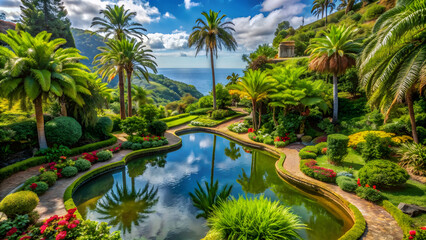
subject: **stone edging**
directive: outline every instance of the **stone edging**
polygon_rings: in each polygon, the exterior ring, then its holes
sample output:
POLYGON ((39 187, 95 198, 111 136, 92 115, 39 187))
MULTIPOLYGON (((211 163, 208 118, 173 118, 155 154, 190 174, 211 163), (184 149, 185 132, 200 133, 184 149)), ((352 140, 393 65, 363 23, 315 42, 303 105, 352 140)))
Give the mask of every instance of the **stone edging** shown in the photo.
MULTIPOLYGON (((363 221, 365 226, 365 221, 362 215, 358 216, 363 218, 358 220, 352 208, 358 209, 342 197, 336 193, 324 186, 321 186, 314 183, 310 183, 303 179, 289 173, 282 167, 285 159, 285 154, 279 152, 275 149, 246 141, 227 134, 217 129, 204 127, 186 127, 188 128, 179 129, 172 133, 175 136, 179 138, 179 142, 175 144, 163 146, 155 148, 145 149, 133 151, 125 156, 121 161, 115 162, 93 170, 85 174, 72 183, 66 190, 64 194, 64 203, 67 210, 76 207, 72 197, 72 195, 78 188, 80 186, 89 180, 108 171, 112 170, 125 165, 128 162, 136 158, 138 158, 154 152, 163 151, 169 151, 175 149, 180 148, 182 144, 182 139, 178 136, 186 133, 205 132, 220 135, 220 136, 230 140, 235 141, 246 146, 266 151, 275 155, 281 158, 275 163, 276 171, 281 177, 295 185, 311 192, 318 194, 334 203, 334 205, 342 210, 352 219, 353 223, 363 221)), ((78 218, 82 218, 77 209, 76 213, 78 218)), ((353 225, 347 232, 351 231, 355 225, 353 225)))

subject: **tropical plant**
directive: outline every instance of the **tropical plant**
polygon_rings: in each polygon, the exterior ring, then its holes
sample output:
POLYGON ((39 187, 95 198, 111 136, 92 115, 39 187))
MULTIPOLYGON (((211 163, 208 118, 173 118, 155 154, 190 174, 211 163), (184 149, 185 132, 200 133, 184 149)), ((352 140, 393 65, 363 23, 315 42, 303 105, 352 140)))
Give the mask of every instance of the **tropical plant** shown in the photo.
POLYGON ((34 37, 25 32, 17 32, 13 30, 8 30, 6 34, 0 34, 0 40, 6 43, 10 48, 0 46, 1 65, 0 80, 1 95, 8 98, 11 101, 21 100, 22 101, 30 100, 34 103, 37 126, 37 131, 40 149, 47 148, 44 127, 42 99, 52 95, 59 97, 65 95, 74 100, 80 107, 85 103, 79 93, 89 95, 91 94, 87 87, 87 79, 89 69, 83 64, 75 62, 86 58, 79 54, 78 50, 74 48, 63 49, 59 47, 67 42, 60 38, 50 41, 51 34, 44 32, 39 33, 34 37))
POLYGON ((234 240, 239 239, 243 240, 258 239, 302 239, 298 234, 297 230, 305 229, 306 225, 302 224, 297 215, 291 213, 290 208, 286 208, 277 201, 273 202, 263 196, 259 196, 261 197, 245 199, 241 197, 238 199, 233 198, 226 202, 215 208, 212 215, 208 220, 208 225, 212 231, 218 232, 225 239, 234 240))
POLYGON ((340 4, 337 6, 337 10, 339 10, 346 9, 348 4, 348 1, 346 0, 341 0, 340 4))
POLYGON ((215 12, 210 9, 209 13, 205 12, 200 13, 205 17, 205 20, 199 17, 196 21, 197 26, 193 26, 193 31, 190 35, 188 41, 188 46, 190 47, 195 46, 196 50, 196 56, 201 50, 206 49, 206 55, 210 54, 210 58, 212 71, 213 95, 213 108, 216 109, 216 88, 214 68, 214 63, 213 56, 218 57, 218 49, 221 50, 223 46, 226 49, 230 51, 232 50, 235 51, 237 47, 237 43, 232 34, 233 31, 235 31, 232 26, 235 25, 231 21, 222 22, 226 15, 219 16, 220 12, 215 12))
POLYGON ((413 167, 416 174, 426 171, 426 148, 425 146, 421 144, 411 143, 403 143, 399 149, 398 150, 398 154, 402 155, 401 156, 400 160, 400 164, 404 167, 410 166, 413 167))
POLYGON ((415 142, 419 143, 416 129, 416 125, 413 106, 413 94, 417 91, 422 92, 426 85, 425 69, 426 53, 426 2, 419 0, 398 0, 395 7, 381 15, 376 22, 373 28, 371 37, 367 39, 365 47, 360 57, 359 66, 359 72, 361 85, 365 88, 369 101, 373 106, 377 106, 386 115, 385 120, 386 121, 392 108, 398 103, 405 101, 408 107, 411 124, 412 135, 415 142))
POLYGON ((233 185, 225 185, 220 191, 217 179, 215 182, 210 184, 206 181, 204 182, 205 190, 197 180, 197 184, 198 188, 194 189, 194 193, 189 193, 194 206, 202 212, 196 215, 197 218, 204 217, 202 218, 208 219, 213 209, 218 206, 223 202, 225 202, 230 195, 232 190, 233 185))
MULTIPOLYGON (((95 32, 101 33, 105 33, 105 37, 104 40, 108 39, 112 36, 116 40, 122 40, 128 37, 132 36, 140 38, 142 40, 143 36, 146 36, 142 33, 147 30, 141 26, 142 25, 131 20, 136 16, 136 12, 129 12, 129 9, 124 9, 124 5, 120 6, 120 7, 116 5, 112 6, 107 6, 105 10, 100 11, 104 18, 98 17, 93 18, 92 22, 91 27, 97 26, 99 27, 95 32)), ((120 111, 121 119, 125 118, 124 86, 124 80, 123 76, 124 64, 115 61, 119 59, 124 60, 122 56, 116 56, 115 60, 111 59, 109 60, 117 64, 117 68, 115 72, 111 70, 108 76, 111 81, 117 73, 119 76, 120 100, 120 111)), ((101 74, 105 75, 101 70, 101 74)), ((113 65, 110 62, 109 66, 113 65)), ((104 49, 100 51, 107 50, 108 49, 104 49)), ((106 62, 102 63, 106 65, 106 62)))
POLYGON ((232 74, 227 76, 227 80, 229 81, 226 85, 227 88, 228 86, 236 84, 239 80, 240 79, 239 74, 232 73, 232 74))
POLYGON ((224 152, 226 156, 233 160, 236 160, 241 157, 240 149, 241 148, 237 146, 235 142, 231 142, 231 140, 229 143, 229 147, 225 148, 224 152))
POLYGON ((253 125, 255 130, 257 130, 261 123, 261 119, 259 116, 259 121, 256 120, 256 103, 268 97, 269 94, 275 92, 275 81, 264 72, 257 70, 254 71, 250 68, 245 74, 243 78, 236 85, 230 86, 230 94, 237 93, 242 97, 246 97, 250 99, 252 103, 252 111, 253 125))
POLYGON ((145 104, 149 104, 153 103, 153 99, 149 97, 148 97, 151 93, 151 91, 147 90, 146 91, 143 87, 132 84, 132 100, 137 103, 137 106, 138 108, 145 104))
POLYGON ((315 16, 319 17, 319 14, 321 14, 321 18, 323 18, 325 12, 325 25, 327 25, 328 8, 330 8, 330 13, 335 7, 335 3, 334 5, 333 0, 314 0, 312 10, 311 8, 311 13, 315 16))
POLYGON ((349 27, 343 25, 338 27, 332 25, 329 31, 322 31, 325 37, 318 38, 314 38, 306 51, 310 54, 310 60, 309 69, 323 73, 329 73, 333 74, 333 122, 337 124, 338 118, 338 92, 337 79, 338 75, 344 74, 348 69, 356 64, 356 58, 361 49, 361 45, 359 41, 354 39, 354 35, 357 31, 353 26, 349 27))

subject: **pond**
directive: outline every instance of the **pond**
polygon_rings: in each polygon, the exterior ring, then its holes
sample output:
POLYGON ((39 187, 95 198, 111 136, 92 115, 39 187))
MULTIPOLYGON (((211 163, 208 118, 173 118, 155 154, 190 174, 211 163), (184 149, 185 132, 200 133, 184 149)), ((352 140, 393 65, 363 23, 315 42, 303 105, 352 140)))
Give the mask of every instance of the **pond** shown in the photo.
POLYGON ((106 222, 115 230, 120 230, 122 235, 123 239, 173 239, 198 240, 205 236, 208 229, 205 218, 195 218, 200 211, 193 206, 189 193, 195 191, 198 182, 204 185, 205 181, 209 182, 218 180, 220 186, 227 184, 233 186, 231 195, 235 197, 244 196, 252 197, 262 194, 273 200, 278 200, 284 205, 290 207, 295 214, 299 216, 309 229, 300 231, 300 235, 305 239, 317 240, 321 239, 336 240, 345 233, 351 226, 350 220, 338 209, 330 208, 325 200, 305 193, 281 179, 276 172, 274 165, 277 159, 265 152, 247 148, 227 139, 208 133, 192 133, 181 136, 183 144, 181 148, 175 151, 141 158, 130 162, 123 168, 106 173, 91 180, 78 188, 73 197, 80 213, 87 219, 106 222))

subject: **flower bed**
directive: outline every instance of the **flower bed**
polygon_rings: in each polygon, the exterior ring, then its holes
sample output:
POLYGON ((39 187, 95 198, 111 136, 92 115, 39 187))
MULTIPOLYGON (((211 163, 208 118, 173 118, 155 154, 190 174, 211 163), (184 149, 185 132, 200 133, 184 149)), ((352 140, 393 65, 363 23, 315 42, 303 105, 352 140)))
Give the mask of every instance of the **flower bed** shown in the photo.
POLYGON ((246 122, 242 120, 242 121, 235 123, 229 125, 228 128, 230 131, 238 133, 244 133, 248 132, 249 126, 250 125, 246 122))
POLYGON ((128 149, 137 150, 155 147, 163 146, 168 144, 168 141, 166 137, 154 136, 146 135, 148 136, 131 136, 127 137, 128 141, 124 142, 122 146, 124 150, 125 149, 128 149))
POLYGON ((299 163, 301 164, 300 168, 303 173, 311 177, 321 181, 326 182, 334 183, 336 179, 337 173, 330 169, 325 168, 318 166, 316 161, 312 159, 308 160, 302 161, 299 163))
POLYGON ((412 137, 406 135, 400 136, 396 136, 396 134, 394 133, 390 133, 382 131, 363 131, 350 135, 349 136, 349 141, 348 146, 353 148, 358 146, 358 144, 366 141, 365 138, 368 134, 374 134, 381 138, 391 138, 391 142, 398 144, 410 141, 414 140, 413 139, 412 137))

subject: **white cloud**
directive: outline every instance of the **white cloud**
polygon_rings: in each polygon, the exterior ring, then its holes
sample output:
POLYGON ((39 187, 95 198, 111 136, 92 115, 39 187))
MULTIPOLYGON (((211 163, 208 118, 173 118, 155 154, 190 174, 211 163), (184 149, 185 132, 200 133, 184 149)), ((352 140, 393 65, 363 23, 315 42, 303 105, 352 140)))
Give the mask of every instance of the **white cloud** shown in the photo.
POLYGON ((261 4, 262 8, 261 11, 269 12, 270 11, 280 8, 284 7, 287 4, 292 4, 296 1, 292 0, 266 0, 261 4))
POLYGON ((184 5, 187 10, 188 10, 192 7, 195 7, 200 5, 200 3, 198 2, 193 2, 190 0, 184 0, 184 5))
POLYGON ((302 18, 296 16, 302 12, 306 5, 298 2, 287 5, 282 4, 288 0, 275 1, 269 0, 265 0, 262 6, 266 9, 274 9, 281 6, 281 8, 274 10, 266 15, 262 13, 260 13, 254 16, 243 17, 232 19, 232 22, 235 24, 234 29, 236 30, 235 37, 239 45, 249 50, 256 48, 258 44, 271 43, 274 37, 274 33, 276 28, 279 23, 285 20, 289 21, 293 27, 297 27, 302 23, 302 18))
POLYGON ((166 18, 175 19, 177 18, 172 14, 168 12, 167 12, 163 15, 165 19, 166 18))
POLYGON ((187 47, 187 43, 189 35, 186 31, 175 30, 170 34, 157 33, 153 33, 147 34, 148 40, 148 41, 147 45, 153 49, 169 49, 167 50, 176 49, 182 49, 187 47))

